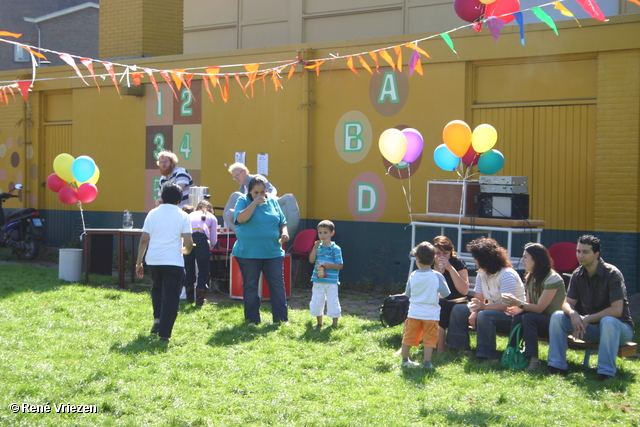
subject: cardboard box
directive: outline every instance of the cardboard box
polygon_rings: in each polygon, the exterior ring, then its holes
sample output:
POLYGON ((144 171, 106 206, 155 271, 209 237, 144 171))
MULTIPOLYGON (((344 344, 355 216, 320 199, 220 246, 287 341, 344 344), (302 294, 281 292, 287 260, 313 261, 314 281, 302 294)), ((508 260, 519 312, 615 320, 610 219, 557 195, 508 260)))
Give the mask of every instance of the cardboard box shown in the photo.
POLYGON ((480 185, 479 181, 471 180, 466 181, 452 180, 435 180, 433 181, 428 181, 427 190, 427 213, 450 216, 477 216, 478 212, 478 202, 477 197, 480 192, 480 185))

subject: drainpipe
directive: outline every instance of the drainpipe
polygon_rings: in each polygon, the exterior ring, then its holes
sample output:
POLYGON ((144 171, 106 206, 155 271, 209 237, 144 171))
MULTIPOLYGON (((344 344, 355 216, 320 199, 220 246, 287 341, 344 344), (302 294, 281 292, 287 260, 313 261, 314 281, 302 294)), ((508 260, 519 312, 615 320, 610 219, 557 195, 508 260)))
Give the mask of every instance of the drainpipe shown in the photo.
MULTIPOLYGON (((302 90, 302 102, 297 109, 302 110, 302 134, 304 151, 303 156, 306 163, 302 166, 304 170, 303 176, 304 200, 302 204, 305 210, 301 213, 301 217, 308 219, 310 215, 311 203, 310 199, 311 189, 311 175, 312 171, 311 156, 313 139, 311 126, 312 120, 312 109, 315 104, 311 96, 311 74, 310 70, 306 70, 304 77, 303 75, 302 90)), ((312 56, 312 49, 308 48, 298 50, 298 57, 304 61, 310 60, 312 56)))

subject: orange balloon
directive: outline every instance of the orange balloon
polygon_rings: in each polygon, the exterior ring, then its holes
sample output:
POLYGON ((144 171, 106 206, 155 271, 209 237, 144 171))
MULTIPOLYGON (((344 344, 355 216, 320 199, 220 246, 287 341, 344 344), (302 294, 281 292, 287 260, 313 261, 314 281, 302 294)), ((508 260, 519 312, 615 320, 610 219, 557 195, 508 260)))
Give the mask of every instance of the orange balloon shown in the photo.
POLYGON ((471 145, 472 132, 468 124, 461 120, 453 120, 446 125, 443 131, 443 140, 448 149, 455 155, 458 157, 464 157, 471 145))

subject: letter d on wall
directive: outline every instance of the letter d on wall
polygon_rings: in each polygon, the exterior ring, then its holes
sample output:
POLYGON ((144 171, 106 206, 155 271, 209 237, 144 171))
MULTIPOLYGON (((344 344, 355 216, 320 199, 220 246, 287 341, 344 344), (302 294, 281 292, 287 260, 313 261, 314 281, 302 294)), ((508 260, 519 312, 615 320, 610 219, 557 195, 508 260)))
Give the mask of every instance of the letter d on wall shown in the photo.
POLYGON ((351 182, 348 194, 348 203, 351 215, 358 221, 376 222, 381 218, 386 206, 386 190, 381 180, 376 174, 369 172, 363 172, 356 176, 351 182))

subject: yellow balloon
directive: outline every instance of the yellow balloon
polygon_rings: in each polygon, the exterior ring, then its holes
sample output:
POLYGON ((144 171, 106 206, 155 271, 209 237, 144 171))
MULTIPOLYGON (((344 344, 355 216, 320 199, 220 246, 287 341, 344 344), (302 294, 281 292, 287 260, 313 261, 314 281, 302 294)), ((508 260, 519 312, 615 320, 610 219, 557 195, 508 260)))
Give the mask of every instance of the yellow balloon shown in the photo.
POLYGON ((87 181, 85 182, 93 184, 96 185, 100 177, 100 172, 98 167, 96 165, 95 170, 95 171, 92 177, 87 181))
POLYGON ((75 182, 75 178, 72 171, 72 165, 75 159, 74 157, 67 153, 64 153, 57 155, 53 162, 53 167, 55 172, 59 177, 65 181, 70 183, 75 182))
POLYGON ((393 164, 397 164, 401 162, 407 150, 407 141, 405 136, 400 130, 393 128, 385 130, 380 136, 379 141, 379 148, 381 153, 386 160, 393 164))
POLYGON ((481 3, 486 4, 490 4, 495 2, 497 0, 479 0, 481 3))
POLYGON ((474 150, 478 153, 483 153, 493 148, 497 141, 497 137, 498 137, 496 129, 492 126, 488 124, 481 124, 474 129, 472 136, 472 146, 474 150))
POLYGON ((461 120, 453 120, 447 124, 443 130, 443 141, 449 150, 457 157, 462 158, 467 152, 471 143, 471 130, 468 124, 461 120))

